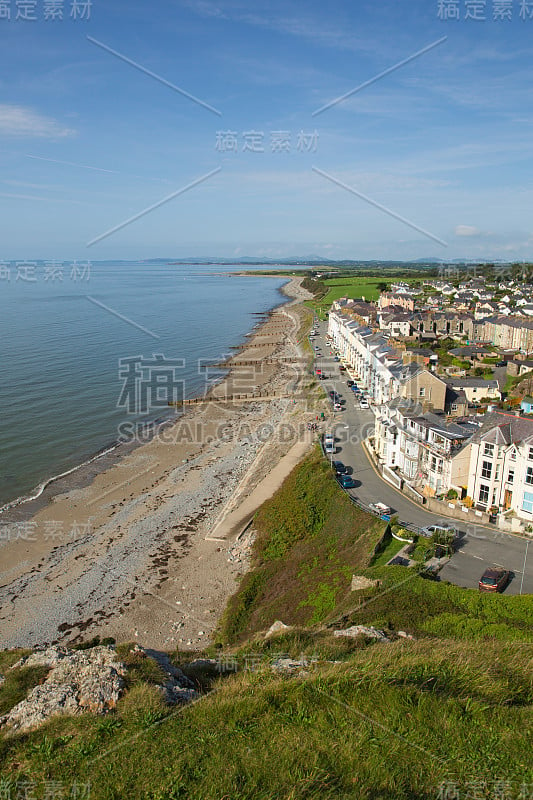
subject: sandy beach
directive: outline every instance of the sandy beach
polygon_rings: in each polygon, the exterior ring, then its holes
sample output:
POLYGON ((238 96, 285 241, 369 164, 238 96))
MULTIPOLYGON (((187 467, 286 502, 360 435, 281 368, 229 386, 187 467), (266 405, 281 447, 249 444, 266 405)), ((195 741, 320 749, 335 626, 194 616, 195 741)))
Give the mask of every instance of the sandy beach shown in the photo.
POLYGON ((54 496, 29 520, 16 523, 11 536, 2 543, 0 577, 0 648, 29 647, 57 641, 68 642, 97 635, 114 637, 119 641, 138 640, 148 647, 192 649, 206 646, 229 597, 235 591, 239 575, 245 571, 252 529, 245 530, 256 509, 270 496, 317 438, 306 427, 325 406, 318 393, 309 392, 310 377, 298 337, 303 310, 298 304, 308 296, 296 277, 283 288, 293 301, 275 309, 227 364, 229 371, 225 379, 214 387, 207 401, 189 405, 185 413, 148 443, 139 446, 93 478, 88 485, 54 496))

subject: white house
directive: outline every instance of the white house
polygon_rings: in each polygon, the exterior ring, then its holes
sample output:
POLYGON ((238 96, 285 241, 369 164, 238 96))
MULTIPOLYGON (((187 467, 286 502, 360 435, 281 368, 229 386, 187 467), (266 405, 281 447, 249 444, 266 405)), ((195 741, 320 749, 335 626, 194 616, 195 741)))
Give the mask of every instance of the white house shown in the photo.
POLYGON ((483 398, 489 398, 498 402, 501 398, 501 394, 497 380, 487 380, 480 378, 456 378, 450 377, 446 382, 454 389, 463 391, 469 403, 474 403, 478 402, 483 398))
POLYGON ((533 522, 533 419, 504 413, 491 413, 486 416, 481 428, 471 439, 470 475, 468 483, 468 494, 480 510, 487 510, 494 506, 503 511, 513 510, 519 518, 533 522))
POLYGON ((432 496, 446 493, 451 488, 460 488, 467 483, 469 459, 459 458, 459 452, 477 428, 471 424, 449 423, 443 418, 432 413, 423 414, 420 404, 413 400, 396 398, 376 409, 374 448, 381 463, 390 469, 394 469, 401 478, 420 493, 432 496))

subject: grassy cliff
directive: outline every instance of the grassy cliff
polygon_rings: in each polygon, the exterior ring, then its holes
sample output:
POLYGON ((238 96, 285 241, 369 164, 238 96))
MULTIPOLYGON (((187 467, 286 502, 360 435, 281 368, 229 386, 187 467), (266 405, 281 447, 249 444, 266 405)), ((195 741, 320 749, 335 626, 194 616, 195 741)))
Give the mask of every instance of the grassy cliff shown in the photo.
MULTIPOLYGON (((207 655, 214 656, 218 667, 185 664, 192 657, 175 652, 171 657, 207 692, 192 705, 176 709, 165 706, 154 685, 159 679, 157 663, 135 656, 125 644, 116 649, 131 669, 127 689, 114 712, 102 718, 91 716, 55 718, 39 730, 9 737, 0 734, 0 797, 22 797, 20 786, 32 784, 34 798, 50 797, 50 785, 62 787, 64 797, 89 797, 93 800, 144 798, 153 800, 278 800, 352 798, 356 800, 435 800, 439 798, 531 800, 533 787, 530 742, 532 713, 532 598, 484 595, 426 579, 402 567, 371 566, 372 554, 383 533, 382 523, 355 509, 337 485, 327 465, 316 451, 294 470, 277 493, 257 514, 253 565, 230 602, 220 626, 220 642, 207 655), (363 636, 353 639, 334 637, 333 629, 354 624, 374 625, 386 630, 393 641, 380 643, 363 636), (309 665, 302 669, 279 673, 271 668, 282 653, 309 665), (362 591, 350 591, 353 573, 377 579, 380 584, 362 591), (264 630, 278 617, 293 628, 265 639, 264 630), (394 638, 399 629, 413 635, 414 639, 394 638)), ((7 708, 41 677, 36 672, 0 686, 0 708, 7 708)), ((6 672, 16 655, 3 653, 0 668, 6 672)))

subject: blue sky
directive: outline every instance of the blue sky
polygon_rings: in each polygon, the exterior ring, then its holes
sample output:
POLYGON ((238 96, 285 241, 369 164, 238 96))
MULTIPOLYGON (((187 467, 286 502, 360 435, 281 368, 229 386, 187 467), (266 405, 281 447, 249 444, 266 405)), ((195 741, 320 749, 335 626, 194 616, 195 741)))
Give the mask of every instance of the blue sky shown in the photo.
POLYGON ((136 1, 92 0, 89 19, 72 19, 72 0, 56 0, 64 19, 45 19, 46 0, 36 0, 33 20, 15 20, 18 0, 11 0, 11 19, 0 18, 0 201, 2 233, 1 259, 87 259, 210 256, 307 256, 364 259, 468 258, 512 260, 533 259, 532 185, 533 123, 531 44, 533 37, 533 0, 486 0, 483 20, 468 18, 476 3, 458 0, 459 19, 441 20, 437 0, 294 2, 227 0, 160 0, 155 9, 136 1), (177 192, 176 196, 106 237, 99 237, 177 192), (368 85, 319 114, 312 113, 369 81, 368 85), (408 59, 380 79, 374 77, 408 59))

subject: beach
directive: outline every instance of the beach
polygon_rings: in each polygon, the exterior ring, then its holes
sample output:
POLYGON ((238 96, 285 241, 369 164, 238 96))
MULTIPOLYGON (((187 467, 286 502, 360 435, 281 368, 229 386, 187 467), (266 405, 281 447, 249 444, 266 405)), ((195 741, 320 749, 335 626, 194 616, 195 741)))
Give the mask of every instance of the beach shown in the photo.
POLYGON ((254 529, 248 526, 256 509, 270 496, 317 439, 306 427, 324 407, 319 393, 310 396, 308 362, 298 339, 303 310, 299 303, 308 296, 296 277, 283 288, 292 301, 273 310, 224 367, 229 368, 225 378, 213 387, 206 400, 188 405, 174 423, 163 426, 153 440, 135 447, 80 487, 49 497, 29 520, 15 522, 10 538, 2 543, 0 579, 0 647, 33 647, 40 644, 112 636, 118 641, 141 641, 145 647, 195 649, 207 646, 229 596, 235 591, 239 577, 245 571, 254 529))

